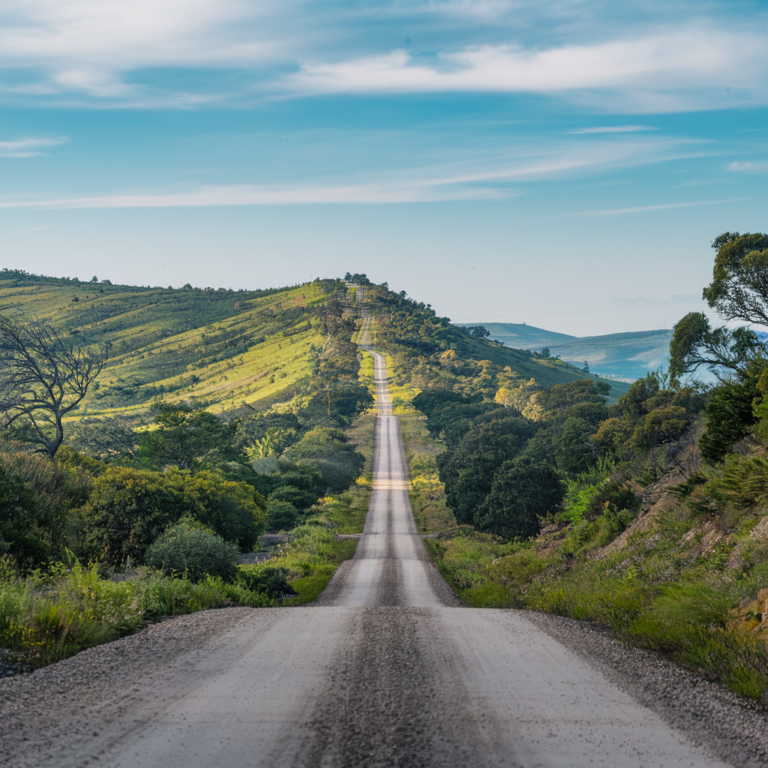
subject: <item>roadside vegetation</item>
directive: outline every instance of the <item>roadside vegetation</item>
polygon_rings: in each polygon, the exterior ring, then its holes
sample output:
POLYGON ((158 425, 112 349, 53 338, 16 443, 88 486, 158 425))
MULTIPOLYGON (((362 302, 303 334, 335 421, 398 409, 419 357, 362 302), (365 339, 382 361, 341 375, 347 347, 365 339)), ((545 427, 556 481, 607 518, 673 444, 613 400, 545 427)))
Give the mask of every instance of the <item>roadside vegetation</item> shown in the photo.
MULTIPOLYGON (((291 342, 292 366, 302 372, 281 400, 217 413, 212 403, 193 398, 159 397, 147 403, 137 428, 119 427, 120 439, 109 445, 110 430, 87 452, 77 422, 66 423, 62 443, 53 452, 35 453, 38 442, 29 429, 37 414, 33 409, 24 419, 6 419, 0 434, 0 647, 4 661, 31 668, 134 631, 164 617, 231 604, 258 607, 300 604, 316 599, 340 563, 353 555, 358 540, 344 536, 361 532, 368 504, 373 436, 371 377, 360 371, 358 348, 351 340, 357 326, 342 283, 311 284, 321 298, 310 315, 317 323, 319 343, 306 347, 291 342)), ((71 341, 54 330, 53 338, 63 340, 62 351, 86 348, 80 337, 71 341)), ((24 383, 32 396, 44 382, 24 383)), ((6 375, 5 392, 17 383, 6 375)), ((55 427, 37 419, 43 431, 55 427)), ((265 292, 267 299, 284 294, 265 292)), ((16 323, 30 322, 16 314, 16 323)))
MULTIPOLYGON (((469 386, 455 364, 433 372, 418 364, 396 379, 421 391, 410 402, 417 411, 404 414, 404 431, 410 432, 413 506, 423 530, 441 532, 425 542, 435 563, 460 597, 471 606, 537 609, 601 624, 625 640, 660 653, 754 700, 765 701, 768 685, 768 407, 768 354, 762 339, 748 328, 713 327, 704 315, 691 314, 677 324, 670 351, 670 372, 649 372, 612 404, 603 385, 593 378, 543 389, 508 370, 482 387, 482 376, 469 386), (696 383, 694 373, 704 367, 721 381, 715 388, 696 383), (421 510, 451 510, 457 522, 436 522, 421 510)), ((704 295, 724 320, 764 325, 768 322, 768 297, 763 288, 768 262, 768 236, 727 234, 717 239, 714 278, 704 295)))

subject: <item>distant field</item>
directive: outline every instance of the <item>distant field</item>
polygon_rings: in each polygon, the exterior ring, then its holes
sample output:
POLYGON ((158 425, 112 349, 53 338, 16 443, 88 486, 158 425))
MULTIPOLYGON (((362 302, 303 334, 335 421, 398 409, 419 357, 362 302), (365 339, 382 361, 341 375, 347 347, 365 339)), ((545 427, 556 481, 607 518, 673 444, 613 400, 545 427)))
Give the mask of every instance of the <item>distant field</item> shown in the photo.
POLYGON ((512 348, 538 350, 548 346, 551 354, 581 367, 587 362, 591 372, 604 376, 632 380, 642 377, 649 371, 667 366, 672 330, 661 330, 614 334, 581 338, 553 332, 521 324, 482 323, 490 332, 492 338, 512 348))

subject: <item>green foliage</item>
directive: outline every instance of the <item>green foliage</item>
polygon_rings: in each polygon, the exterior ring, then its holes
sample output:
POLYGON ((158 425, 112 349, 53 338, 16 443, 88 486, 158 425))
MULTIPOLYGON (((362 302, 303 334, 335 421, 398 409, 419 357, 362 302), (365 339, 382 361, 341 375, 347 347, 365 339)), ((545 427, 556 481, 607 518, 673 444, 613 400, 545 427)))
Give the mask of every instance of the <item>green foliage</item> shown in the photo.
POLYGON ((507 539, 519 537, 527 538, 537 535, 540 529, 540 518, 558 509, 562 501, 564 489, 557 472, 547 465, 525 462, 518 465, 512 462, 505 462, 494 474, 491 490, 474 516, 474 522, 479 530, 499 535, 507 539))
MULTIPOLYGON (((61 460, 54 463, 40 455, 14 454, 0 454, 0 542, 0 551, 10 552, 25 569, 33 568, 62 555, 71 511, 86 501, 92 489, 92 477, 84 468, 73 461, 68 464, 61 460)), ((60 459, 69 455, 62 449, 60 459)))
POLYGON ((281 485, 271 492, 269 496, 269 501, 281 501, 288 502, 294 506, 296 510, 303 513, 317 501, 318 497, 315 493, 298 488, 292 485, 281 485))
POLYGON ((318 426, 308 432, 296 443, 286 451, 286 457, 300 463, 308 463, 319 471, 329 493, 338 493, 350 486, 362 471, 365 461, 362 455, 348 440, 341 430, 318 426))
POLYGON ((299 512, 291 502, 278 499, 273 499, 269 498, 267 506, 267 511, 268 529, 272 531, 289 530, 295 527, 299 518, 299 512))
POLYGON ((83 512, 87 535, 87 542, 93 555, 114 568, 129 562, 142 563, 147 548, 167 527, 190 515, 226 539, 236 543, 244 549, 251 549, 265 527, 264 500, 249 484, 227 481, 215 473, 202 471, 193 475, 177 471, 164 474, 121 467, 111 468, 95 480, 93 493, 83 512))
POLYGON ((10 471, 0 464, 0 554, 10 554, 19 563, 40 563, 50 555, 50 546, 44 531, 37 530, 34 496, 20 475, 10 471))
POLYGON ((768 271, 768 235, 757 233, 742 234, 726 232, 715 239, 712 246, 717 252, 714 266, 712 283, 704 289, 703 295, 711 307, 727 320, 741 320, 749 323, 768 324, 768 287, 765 280, 766 271, 768 271))
POLYGON ((753 411, 753 403, 761 394, 757 387, 757 376, 748 372, 740 380, 726 383, 717 388, 712 394, 706 406, 706 430, 699 441, 699 447, 704 458, 711 463, 721 462, 734 444, 748 435, 758 418, 753 411))
POLYGON ((231 605, 266 606, 276 604, 276 600, 265 591, 252 590, 245 581, 229 584, 220 578, 208 576, 196 583, 187 578, 164 577, 147 569, 131 572, 118 581, 101 577, 96 565, 85 567, 75 560, 69 565, 55 565, 47 572, 36 571, 24 579, 6 572, 0 582, 0 646, 10 650, 17 660, 28 666, 40 666, 72 655, 86 648, 112 640, 142 628, 147 620, 231 605))
POLYGON ((268 566, 240 566, 237 570, 237 582, 252 592, 262 593, 270 599, 282 602, 285 598, 296 596, 296 592, 287 579, 288 571, 283 568, 276 568, 268 566))
POLYGON ((183 520, 167 529, 147 549, 145 559, 146 564, 168 575, 184 575, 194 582, 198 582, 208 575, 221 578, 226 581, 232 581, 237 572, 237 567, 239 552, 237 546, 227 542, 213 532, 200 527, 192 521, 183 520))
POLYGON ((167 403, 160 401, 152 406, 154 429, 140 434, 138 460, 149 468, 160 469, 166 466, 173 466, 183 469, 191 469, 216 467, 227 461, 237 460, 242 455, 233 445, 237 424, 225 424, 216 416, 198 406, 181 403, 167 403))
POLYGON ((722 381, 728 380, 722 369, 730 373, 742 371, 752 361, 759 357, 764 348, 755 332, 745 328, 730 329, 726 327, 712 328, 705 313, 689 313, 675 325, 673 338, 670 344, 670 374, 674 380, 685 374, 695 372, 702 366, 706 367, 722 381))

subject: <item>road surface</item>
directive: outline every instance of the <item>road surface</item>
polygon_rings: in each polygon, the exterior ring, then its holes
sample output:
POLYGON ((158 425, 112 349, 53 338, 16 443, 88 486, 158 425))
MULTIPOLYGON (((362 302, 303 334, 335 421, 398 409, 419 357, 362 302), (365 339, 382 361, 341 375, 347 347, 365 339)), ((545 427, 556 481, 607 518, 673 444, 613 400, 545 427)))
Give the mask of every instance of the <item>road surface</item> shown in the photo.
POLYGON ((324 766, 539 766, 551 768, 681 766, 704 768, 724 765, 613 683, 581 657, 537 628, 521 611, 472 609, 461 606, 427 559, 408 504, 405 462, 397 419, 391 413, 384 358, 374 352, 378 396, 373 497, 356 557, 344 564, 316 605, 282 609, 238 609, 237 620, 180 654, 168 648, 168 663, 147 668, 143 679, 128 644, 118 673, 125 682, 111 696, 124 699, 121 707, 107 701, 71 702, 72 714, 59 713, 56 743, 36 751, 9 752, 7 765, 108 766, 115 768, 230 768, 324 766), (65 728, 68 715, 80 730, 65 728))

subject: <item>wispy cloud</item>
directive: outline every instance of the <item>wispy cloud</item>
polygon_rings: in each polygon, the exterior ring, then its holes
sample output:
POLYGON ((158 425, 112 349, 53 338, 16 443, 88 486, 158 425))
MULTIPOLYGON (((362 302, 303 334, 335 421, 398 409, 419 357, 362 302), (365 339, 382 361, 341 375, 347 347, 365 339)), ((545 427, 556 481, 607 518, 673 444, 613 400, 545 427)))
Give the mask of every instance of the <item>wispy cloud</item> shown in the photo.
POLYGON ((683 203, 675 203, 615 209, 609 209, 579 212, 574 215, 581 216, 592 216, 596 217, 611 216, 616 216, 665 210, 725 204, 740 202, 746 198, 734 198, 721 200, 689 202, 683 203))
POLYGON ((705 93, 710 104, 716 98, 746 101, 768 99, 768 66, 764 54, 768 41, 768 36, 752 32, 732 32, 697 23, 684 29, 664 30, 651 35, 612 40, 591 45, 564 45, 543 50, 521 47, 514 44, 473 46, 454 51, 443 51, 434 56, 417 56, 406 50, 395 50, 385 54, 336 62, 306 62, 300 71, 283 79, 286 87, 305 93, 388 93, 461 91, 559 93, 590 91, 622 92, 626 98, 652 112, 654 105, 662 110, 673 109, 676 102, 691 104, 695 92, 705 93), (730 83, 739 83, 740 94, 731 93, 730 83), (681 102, 677 92, 687 94, 681 102))
POLYGON ((28 138, 6 141, 0 141, 0 158, 27 158, 39 156, 45 153, 41 149, 62 144, 66 142, 67 138, 63 137, 53 138, 28 138))
POLYGON ((623 126, 608 126, 585 128, 572 130, 567 132, 572 135, 601 134, 616 134, 631 133, 658 130, 652 126, 634 125, 625 125, 623 126))
POLYGON ((736 161, 730 163, 728 166, 728 170, 734 172, 764 172, 768 171, 768 161, 736 161))
POLYGON ((594 174, 610 169, 627 168, 697 156, 704 152, 699 143, 652 137, 639 138, 623 141, 587 141, 569 140, 555 147, 517 147, 514 153, 433 166, 408 168, 360 177, 346 178, 339 182, 263 185, 246 184, 209 186, 170 192, 120 193, 101 195, 38 199, 0 200, 0 209, 153 208, 287 205, 413 203, 489 199, 520 195, 518 186, 533 181, 594 174))
POLYGON ((606 14, 599 4, 570 1, 547 3, 520 0, 381 0, 371 3, 325 3, 312 0, 140 0, 5 0, 0 11, 0 66, 8 76, 0 94, 7 99, 86 103, 181 106, 282 95, 459 92, 539 93, 627 111, 657 112, 768 103, 768 37, 759 21, 740 25, 736 15, 724 13, 725 22, 693 13, 694 3, 682 15, 701 20, 679 24, 680 9, 656 14, 663 22, 649 27, 644 13, 629 9, 618 24, 614 12, 606 14), (393 49, 391 40, 403 40, 404 49, 393 49), (406 34, 414 38, 413 48, 404 44, 406 34), (233 77, 205 77, 213 71, 233 77))
POLYGON ((0 209, 89 209, 253 206, 333 204, 373 204, 430 202, 454 200, 483 199, 502 196, 502 191, 476 188, 449 189, 439 184, 421 184, 399 185, 370 183, 332 186, 306 185, 271 187, 252 185, 231 185, 209 186, 190 191, 160 194, 124 194, 39 200, 0 201, 0 209))

